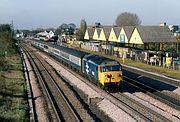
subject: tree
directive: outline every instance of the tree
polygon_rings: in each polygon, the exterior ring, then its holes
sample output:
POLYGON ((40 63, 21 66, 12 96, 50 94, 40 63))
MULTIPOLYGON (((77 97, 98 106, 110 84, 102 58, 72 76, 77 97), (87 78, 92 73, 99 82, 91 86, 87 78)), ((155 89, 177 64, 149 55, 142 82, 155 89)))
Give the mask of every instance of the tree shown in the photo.
POLYGON ((119 26, 137 26, 141 24, 141 21, 139 17, 137 17, 139 16, 133 13, 123 12, 125 13, 121 13, 121 14, 117 16, 116 20, 116 24, 119 26))
POLYGON ((69 35, 74 35, 75 29, 76 29, 76 25, 72 23, 71 23, 69 24, 68 25, 69 31, 69 35))
POLYGON ((20 30, 17 29, 16 33, 19 34, 20 34, 20 30))
POLYGON ((68 25, 65 23, 62 24, 56 29, 55 34, 57 35, 66 34, 66 32, 68 29, 68 25))
POLYGON ((76 25, 72 23, 71 23, 67 25, 69 26, 68 27, 74 30, 76 29, 76 25))
POLYGON ((68 27, 69 26, 65 23, 64 23, 59 27, 63 30, 66 30, 68 27))
POLYGON ((62 33, 60 27, 58 27, 55 31, 55 35, 60 35, 62 33))
POLYGON ((0 32, 6 31, 11 32, 12 30, 10 25, 8 24, 0 24, 0 32))
POLYGON ((85 19, 82 19, 81 22, 80 27, 77 32, 76 35, 77 40, 84 40, 84 37, 87 26, 85 19))
POLYGON ((76 27, 76 25, 72 23, 68 24, 64 23, 58 27, 55 32, 56 35, 66 34, 67 35, 73 35, 75 31, 76 27))

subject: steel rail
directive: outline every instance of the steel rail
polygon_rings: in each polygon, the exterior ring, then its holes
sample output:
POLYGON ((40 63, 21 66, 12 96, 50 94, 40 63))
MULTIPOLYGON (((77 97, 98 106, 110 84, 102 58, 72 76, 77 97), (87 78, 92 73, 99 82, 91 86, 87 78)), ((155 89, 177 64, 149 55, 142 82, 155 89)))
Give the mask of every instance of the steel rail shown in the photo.
POLYGON ((110 93, 110 95, 122 103, 129 109, 131 110, 142 118, 146 121, 153 121, 151 122, 158 121, 166 121, 166 122, 170 121, 170 120, 160 114, 149 108, 145 106, 133 99, 126 95, 122 93, 110 93))
POLYGON ((58 113, 57 108, 56 108, 52 99, 52 95, 50 95, 49 90, 48 91, 47 87, 44 82, 40 72, 37 67, 32 57, 32 55, 31 57, 29 52, 28 54, 28 52, 25 48, 21 47, 23 49, 29 60, 31 65, 32 65, 33 68, 36 76, 39 82, 39 84, 40 82, 42 86, 40 87, 44 87, 43 88, 45 91, 48 98, 50 102, 54 112, 55 112, 56 119, 59 121, 61 121, 60 117, 58 113))
MULTIPOLYGON (((74 120, 78 122, 81 121, 81 120, 77 114, 72 107, 72 106, 66 97, 63 92, 58 85, 54 79, 51 75, 47 68, 46 67, 38 57, 36 55, 36 58, 41 65, 43 69, 43 71, 45 71, 47 75, 51 80, 59 94, 63 99, 65 102, 67 106, 67 107, 74 117, 74 120)), ((48 87, 47 84, 46 87, 48 87)), ((41 72, 40 74, 42 75, 41 72)))
POLYGON ((144 92, 150 96, 159 100, 175 109, 180 110, 180 101, 177 99, 173 97, 167 95, 161 92, 160 91, 153 88, 149 86, 139 82, 138 81, 124 76, 124 82, 125 82, 139 89, 144 92))

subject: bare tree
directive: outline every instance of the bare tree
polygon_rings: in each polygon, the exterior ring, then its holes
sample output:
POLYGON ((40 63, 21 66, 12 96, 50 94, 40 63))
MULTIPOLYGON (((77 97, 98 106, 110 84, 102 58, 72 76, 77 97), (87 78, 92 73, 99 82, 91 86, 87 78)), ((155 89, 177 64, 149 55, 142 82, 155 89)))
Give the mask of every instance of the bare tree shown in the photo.
POLYGON ((136 26, 141 24, 141 21, 139 17, 137 17, 139 16, 133 13, 123 12, 125 13, 121 13, 121 14, 117 16, 116 20, 116 24, 119 26, 136 26))

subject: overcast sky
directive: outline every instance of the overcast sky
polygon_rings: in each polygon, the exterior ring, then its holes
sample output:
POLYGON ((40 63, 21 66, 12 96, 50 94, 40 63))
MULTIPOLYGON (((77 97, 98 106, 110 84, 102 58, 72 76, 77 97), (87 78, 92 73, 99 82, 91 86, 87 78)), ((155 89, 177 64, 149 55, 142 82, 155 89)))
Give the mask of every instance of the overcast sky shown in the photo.
POLYGON ((180 25, 180 0, 0 0, 0 24, 5 23, 9 23, 13 20, 14 25, 15 29, 36 29, 37 27, 41 27, 45 28, 50 27, 57 27, 63 23, 73 23, 79 26, 81 19, 85 19, 88 25, 92 25, 96 22, 100 22, 102 24, 110 25, 115 24, 115 20, 118 14, 125 12, 130 12, 135 13, 139 16, 142 21, 142 25, 157 25, 161 22, 165 22, 169 25, 173 24, 180 25))

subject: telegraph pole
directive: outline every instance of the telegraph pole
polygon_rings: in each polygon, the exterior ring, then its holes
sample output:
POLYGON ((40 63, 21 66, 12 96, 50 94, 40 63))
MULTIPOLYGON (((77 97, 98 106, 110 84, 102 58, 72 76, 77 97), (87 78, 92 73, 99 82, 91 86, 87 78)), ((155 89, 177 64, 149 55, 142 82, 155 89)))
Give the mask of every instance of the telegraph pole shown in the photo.
POLYGON ((11 31, 11 36, 13 36, 14 32, 14 27, 13 20, 11 20, 11 25, 10 23, 11 31))

